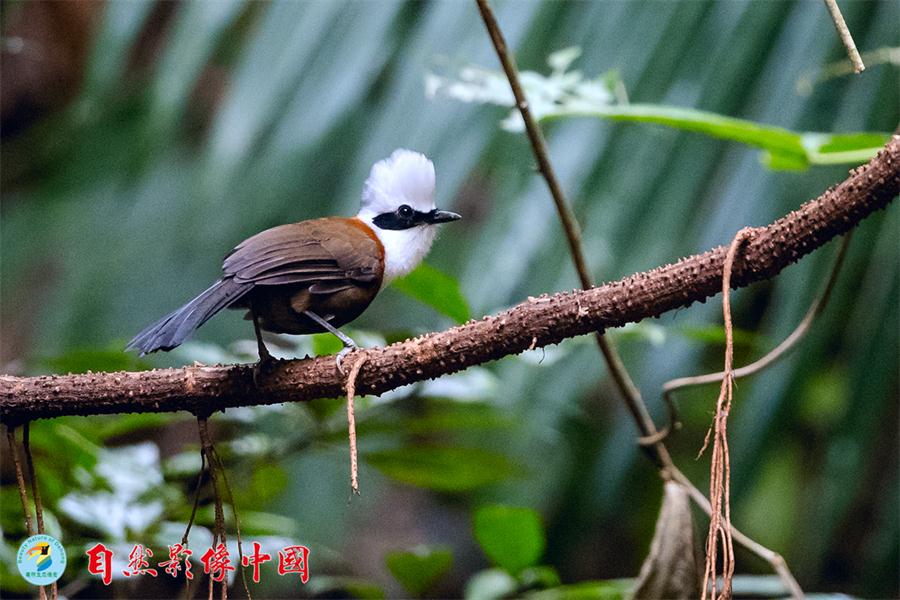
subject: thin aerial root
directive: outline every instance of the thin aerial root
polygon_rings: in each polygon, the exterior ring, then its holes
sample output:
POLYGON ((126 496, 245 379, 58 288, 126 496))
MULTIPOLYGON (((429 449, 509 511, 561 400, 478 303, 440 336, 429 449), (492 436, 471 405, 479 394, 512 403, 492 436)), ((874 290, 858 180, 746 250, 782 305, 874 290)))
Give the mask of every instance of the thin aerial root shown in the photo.
POLYGON ((730 507, 730 464, 727 437, 727 421, 733 398, 733 328, 730 298, 730 285, 734 262, 739 248, 755 231, 751 228, 744 228, 737 233, 728 250, 724 264, 722 280, 724 326, 726 339, 724 375, 716 405, 715 416, 700 453, 706 448, 711 436, 713 444, 710 472, 710 502, 712 508, 707 543, 707 548, 702 597, 706 599, 708 585, 712 585, 712 598, 730 599, 734 569, 734 552, 731 534, 730 507), (717 553, 720 540, 722 549, 723 575, 722 590, 717 595, 717 553))
POLYGON ((360 491, 358 477, 358 457, 355 420, 354 403, 356 381, 360 370, 367 358, 367 354, 362 354, 359 359, 355 362, 349 372, 346 383, 347 401, 348 432, 350 453, 351 473, 351 493, 360 495, 360 491))

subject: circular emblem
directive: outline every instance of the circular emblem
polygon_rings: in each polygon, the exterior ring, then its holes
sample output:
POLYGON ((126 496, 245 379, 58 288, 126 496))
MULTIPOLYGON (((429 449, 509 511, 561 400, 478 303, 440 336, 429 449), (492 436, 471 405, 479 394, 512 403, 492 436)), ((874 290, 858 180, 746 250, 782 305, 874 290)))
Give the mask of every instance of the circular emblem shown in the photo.
POLYGON ((61 576, 65 568, 67 560, 65 551, 61 543, 53 537, 45 534, 39 534, 27 538, 19 547, 16 560, 19 571, 26 581, 35 585, 48 585, 58 580, 61 576))

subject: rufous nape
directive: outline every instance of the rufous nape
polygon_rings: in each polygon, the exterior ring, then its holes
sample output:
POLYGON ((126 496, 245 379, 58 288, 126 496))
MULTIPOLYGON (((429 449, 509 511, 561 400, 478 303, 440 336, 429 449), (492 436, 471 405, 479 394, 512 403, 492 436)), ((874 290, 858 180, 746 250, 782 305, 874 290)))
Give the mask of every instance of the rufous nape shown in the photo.
POLYGON ((248 319, 253 322, 261 363, 271 359, 260 330, 290 334, 333 333, 345 345, 337 360, 357 345, 337 328, 356 319, 391 281, 412 271, 430 250, 439 224, 460 219, 460 215, 435 208, 435 173, 433 163, 420 153, 398 148, 389 158, 375 163, 364 186, 360 211, 355 217, 326 217, 277 226, 257 234, 241 243, 224 258, 222 277, 188 303, 146 328, 129 342, 127 349, 138 349, 142 355, 160 350, 167 351, 179 346, 199 327, 224 308, 246 309, 248 319))

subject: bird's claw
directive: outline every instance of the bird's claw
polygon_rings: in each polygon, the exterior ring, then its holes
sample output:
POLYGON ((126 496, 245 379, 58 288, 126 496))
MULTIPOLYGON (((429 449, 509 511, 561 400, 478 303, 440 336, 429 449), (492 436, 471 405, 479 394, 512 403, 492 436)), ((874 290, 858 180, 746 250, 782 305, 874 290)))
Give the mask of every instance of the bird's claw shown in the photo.
POLYGON ((346 345, 335 357, 336 366, 341 375, 346 377, 347 375, 342 366, 343 358, 354 351, 359 349, 357 346, 352 346, 346 345))

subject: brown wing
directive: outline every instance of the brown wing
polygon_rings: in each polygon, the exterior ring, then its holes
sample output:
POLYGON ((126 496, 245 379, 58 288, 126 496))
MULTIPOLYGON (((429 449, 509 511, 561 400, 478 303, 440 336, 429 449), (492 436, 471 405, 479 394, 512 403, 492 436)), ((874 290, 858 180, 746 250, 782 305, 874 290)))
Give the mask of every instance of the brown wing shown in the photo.
POLYGON ((369 228, 356 219, 331 218, 306 221, 275 227, 262 232, 242 242, 224 259, 223 268, 225 277, 233 277, 235 281, 257 285, 309 284, 311 293, 328 293, 356 285, 379 285, 383 274, 383 248, 369 228))

